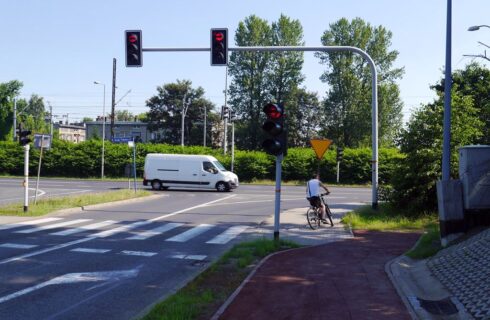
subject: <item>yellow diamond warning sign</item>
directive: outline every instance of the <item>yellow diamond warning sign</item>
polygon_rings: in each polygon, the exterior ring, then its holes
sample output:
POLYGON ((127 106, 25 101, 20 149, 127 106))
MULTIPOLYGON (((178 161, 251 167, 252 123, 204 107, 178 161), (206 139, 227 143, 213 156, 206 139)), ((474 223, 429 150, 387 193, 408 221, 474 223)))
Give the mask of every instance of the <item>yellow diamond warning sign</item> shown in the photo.
POLYGON ((328 148, 332 143, 334 141, 327 139, 311 139, 310 142, 316 154, 318 159, 321 159, 328 148))

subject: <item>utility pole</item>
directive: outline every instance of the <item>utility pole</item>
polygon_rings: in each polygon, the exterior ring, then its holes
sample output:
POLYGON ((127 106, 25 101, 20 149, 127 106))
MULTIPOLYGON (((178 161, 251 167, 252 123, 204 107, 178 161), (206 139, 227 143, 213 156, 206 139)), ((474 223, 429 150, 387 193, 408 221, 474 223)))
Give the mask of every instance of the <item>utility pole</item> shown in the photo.
POLYGON ((115 100, 116 80, 116 58, 113 58, 113 71, 112 90, 112 106, 111 111, 111 126, 110 130, 111 134, 111 141, 114 136, 114 132, 115 114, 115 100))
POLYGON ((206 134, 207 118, 207 108, 205 104, 204 107, 204 117, 203 134, 203 146, 206 147, 206 134))
POLYGON ((52 140, 53 138, 53 116, 52 107, 49 101, 48 103, 50 110, 50 134, 52 140))
POLYGON ((17 102, 15 98, 14 99, 14 105, 13 122, 13 141, 15 142, 17 138, 16 136, 17 118, 17 102))
POLYGON ((190 97, 187 101, 186 98, 186 94, 185 93, 182 102, 182 107, 181 132, 181 146, 184 147, 184 122, 186 113, 190 104, 190 97))

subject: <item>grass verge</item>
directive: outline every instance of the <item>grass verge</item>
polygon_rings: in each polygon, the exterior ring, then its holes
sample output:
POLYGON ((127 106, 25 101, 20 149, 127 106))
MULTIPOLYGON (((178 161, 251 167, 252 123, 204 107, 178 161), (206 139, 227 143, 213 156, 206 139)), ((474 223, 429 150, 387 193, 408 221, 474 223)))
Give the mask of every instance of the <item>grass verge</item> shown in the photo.
POLYGON ((102 192, 100 193, 79 195, 77 196, 61 197, 41 199, 36 202, 38 204, 30 203, 27 213, 23 211, 23 203, 16 203, 0 207, 0 215, 19 216, 27 216, 31 217, 44 215, 57 210, 90 205, 122 200, 131 199, 150 195, 153 193, 139 189, 136 193, 131 190, 118 190, 116 191, 102 192))
POLYGON ((187 319, 210 319, 212 316, 242 282, 261 259, 271 253, 282 250, 300 247, 296 244, 283 240, 276 242, 272 240, 261 239, 255 241, 247 242, 236 245, 216 262, 172 296, 154 306, 152 310, 142 318, 142 320, 187 319))
POLYGON ((345 215, 342 220, 344 224, 348 224, 354 229, 359 229, 383 231, 400 231, 404 232, 417 231, 422 231, 423 233, 416 246, 405 254, 414 259, 423 259, 431 256, 438 252, 441 248, 439 237, 439 226, 436 214, 426 214, 418 216, 408 215, 397 209, 387 204, 381 204, 377 211, 368 206, 362 207, 345 215))

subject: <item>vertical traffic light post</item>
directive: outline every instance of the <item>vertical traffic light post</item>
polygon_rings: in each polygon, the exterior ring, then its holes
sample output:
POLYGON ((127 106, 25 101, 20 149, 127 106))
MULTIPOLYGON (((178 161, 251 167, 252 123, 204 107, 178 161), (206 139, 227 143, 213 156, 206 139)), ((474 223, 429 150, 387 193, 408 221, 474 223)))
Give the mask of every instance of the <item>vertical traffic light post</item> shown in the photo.
POLYGON ((28 211, 28 206, 29 196, 28 192, 29 182, 29 155, 30 145, 31 139, 28 137, 32 134, 30 130, 23 130, 21 125, 19 122, 18 129, 19 144, 23 146, 24 150, 24 179, 23 183, 24 191, 24 206, 23 211, 26 212, 28 211))
MULTIPOLYGON (((372 58, 366 52, 359 48, 350 46, 321 46, 317 47, 297 46, 261 46, 239 47, 232 47, 224 46, 224 60, 216 61, 221 63, 213 64, 213 53, 220 47, 214 48, 212 42, 210 48, 143 48, 140 42, 141 52, 211 52, 211 65, 224 66, 227 62, 228 52, 282 52, 286 51, 291 52, 297 51, 304 52, 353 52, 359 55, 365 59, 370 67, 371 72, 372 110, 372 157, 371 161, 372 167, 372 207, 377 209, 378 203, 378 114, 377 81, 377 73, 376 66, 372 58)), ((227 31, 222 40, 227 44, 227 31)), ((211 29, 211 35, 213 35, 213 30, 228 30, 226 29, 211 29)), ((221 55, 215 56, 218 60, 221 55)), ((142 56, 140 56, 140 61, 142 60, 142 56)), ((135 66, 126 64, 129 66, 135 66)), ((141 40, 141 32, 140 37, 141 40)))
POLYGON ((274 240, 279 240, 280 212, 281 186, 282 164, 283 157, 287 154, 287 131, 285 125, 285 113, 284 106, 279 104, 269 103, 263 107, 263 112, 265 113, 266 119, 262 127, 268 137, 263 141, 262 145, 264 149, 268 154, 276 156, 276 170, 275 199, 274 224, 274 240))
POLYGON ((343 148, 339 147, 338 146, 336 150, 337 154, 336 152, 337 171, 337 178, 336 180, 338 185, 339 181, 339 177, 340 163, 342 161, 343 155, 343 148))

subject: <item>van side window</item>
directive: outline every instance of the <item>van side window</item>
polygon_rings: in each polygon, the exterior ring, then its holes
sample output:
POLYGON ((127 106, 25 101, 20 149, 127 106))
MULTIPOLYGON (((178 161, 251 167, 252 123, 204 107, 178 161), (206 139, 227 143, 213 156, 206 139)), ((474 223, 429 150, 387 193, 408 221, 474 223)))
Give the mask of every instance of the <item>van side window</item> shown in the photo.
POLYGON ((211 173, 216 174, 218 171, 211 162, 207 161, 204 161, 203 164, 203 170, 211 173))

